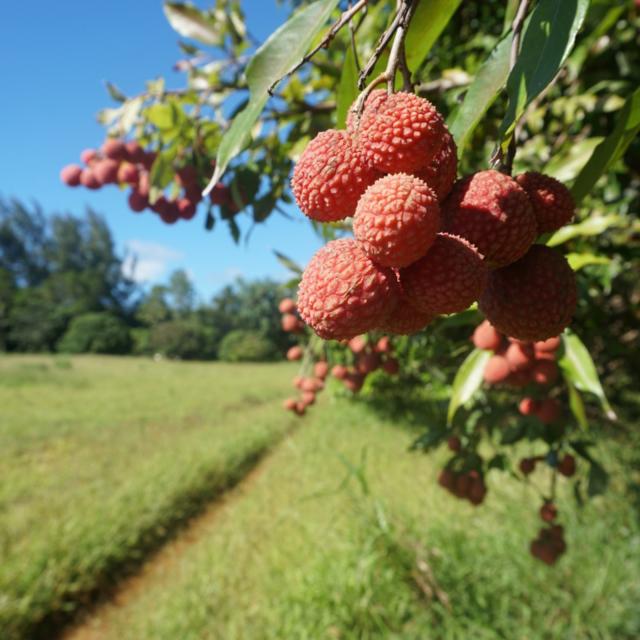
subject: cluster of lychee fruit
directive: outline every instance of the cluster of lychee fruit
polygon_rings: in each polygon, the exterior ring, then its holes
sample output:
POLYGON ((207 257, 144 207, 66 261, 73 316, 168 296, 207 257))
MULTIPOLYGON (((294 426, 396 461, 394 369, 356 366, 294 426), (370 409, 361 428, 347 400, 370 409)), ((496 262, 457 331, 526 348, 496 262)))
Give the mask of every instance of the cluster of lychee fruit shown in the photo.
POLYGON ((457 181, 457 149, 442 116, 430 102, 411 93, 370 92, 361 111, 353 106, 345 130, 327 130, 317 135, 306 147, 293 172, 292 189, 300 209, 314 221, 333 222, 352 217, 354 238, 333 240, 317 252, 305 270, 299 287, 298 306, 301 317, 322 339, 347 339, 372 330, 408 335, 420 331, 439 315, 461 312, 478 300, 483 313, 500 331, 520 340, 539 341, 557 335, 569 324, 576 304, 575 275, 562 255, 549 247, 533 244, 538 236, 563 226, 573 218, 574 204, 568 189, 553 178, 536 173, 525 173, 514 178, 494 170, 481 171, 457 181))
MULTIPOLYGON (((480 470, 476 469, 464 470, 456 471, 453 467, 448 466, 440 471, 438 478, 438 483, 445 489, 457 498, 468 500, 472 505, 477 506, 483 502, 487 493, 487 488, 480 470)), ((455 452, 459 452, 461 448, 460 441, 455 435, 448 439, 448 447, 455 452)), ((454 464, 456 458, 453 458, 450 464, 454 464)))
MULTIPOLYGON (((63 183, 71 187, 83 186, 92 190, 98 190, 103 186, 113 184, 131 188, 128 198, 128 205, 133 212, 140 213, 147 209, 158 215, 165 224, 173 224, 179 220, 190 220, 195 216, 198 205, 202 199, 202 181, 195 164, 185 163, 176 170, 175 180, 180 194, 171 196, 162 193, 151 203, 150 198, 150 170, 158 154, 154 151, 146 150, 135 140, 128 141, 116 138, 107 138, 100 149, 86 149, 81 154, 81 164, 69 164, 61 170, 60 177, 63 183)), ((210 198, 212 205, 224 206, 230 213, 236 213, 240 208, 233 197, 231 187, 222 183, 217 183, 211 193, 210 198)))
POLYGON ((376 341, 370 341, 364 336, 357 336, 348 341, 347 346, 352 355, 353 362, 349 365, 337 364, 332 367, 331 373, 333 377, 342 382, 345 388, 354 393, 358 393, 362 388, 367 376, 380 368, 389 375, 395 375, 399 372, 400 364, 393 354, 393 346, 389 336, 382 336, 376 341))

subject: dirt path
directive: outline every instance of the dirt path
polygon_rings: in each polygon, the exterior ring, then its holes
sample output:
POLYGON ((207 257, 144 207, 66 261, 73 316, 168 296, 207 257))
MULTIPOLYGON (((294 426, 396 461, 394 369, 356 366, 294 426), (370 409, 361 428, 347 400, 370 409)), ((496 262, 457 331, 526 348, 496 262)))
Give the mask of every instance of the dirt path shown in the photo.
POLYGON ((59 640, 102 640, 108 636, 113 620, 119 609, 130 604, 150 587, 171 579, 178 568, 182 557, 187 548, 209 535, 229 505, 241 498, 247 493, 269 465, 275 451, 292 436, 293 429, 270 449, 235 487, 215 499, 207 509, 193 519, 172 539, 150 556, 136 573, 124 579, 109 596, 92 607, 76 622, 59 634, 59 640))

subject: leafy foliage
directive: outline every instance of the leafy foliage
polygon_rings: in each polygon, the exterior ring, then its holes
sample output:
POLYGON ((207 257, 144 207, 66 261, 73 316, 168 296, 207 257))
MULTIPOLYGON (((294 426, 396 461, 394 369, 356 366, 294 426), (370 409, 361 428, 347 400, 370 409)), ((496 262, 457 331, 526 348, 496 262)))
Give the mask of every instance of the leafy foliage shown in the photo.
POLYGON ((128 327, 121 319, 107 312, 90 313, 77 316, 72 319, 66 332, 57 345, 57 350, 64 353, 126 354, 130 351, 132 342, 128 327))

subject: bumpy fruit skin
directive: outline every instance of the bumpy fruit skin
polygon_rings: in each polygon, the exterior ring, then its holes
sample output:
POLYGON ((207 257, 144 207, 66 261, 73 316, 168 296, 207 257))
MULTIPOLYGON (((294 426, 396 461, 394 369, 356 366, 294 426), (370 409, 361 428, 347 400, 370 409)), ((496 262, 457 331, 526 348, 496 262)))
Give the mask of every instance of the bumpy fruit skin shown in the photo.
POLYGON ((400 283, 408 299, 419 310, 437 315, 455 313, 463 311, 479 298, 485 287, 487 280, 487 269, 480 255, 474 247, 464 239, 445 233, 439 233, 434 243, 425 256, 405 269, 400 269, 400 283))
POLYGON ((442 117, 430 102, 411 93, 400 92, 391 95, 378 94, 367 102, 357 129, 356 142, 362 146, 363 152, 369 164, 386 173, 400 172, 415 173, 427 167, 443 145, 446 128, 442 117))
POLYGON ((406 296, 402 295, 398 303, 391 313, 385 320, 379 328, 382 331, 400 335, 412 335, 421 331, 433 321, 435 317, 432 313, 418 310, 409 303, 406 296))
POLYGON ((117 173, 117 182, 122 184, 123 183, 134 185, 138 184, 139 178, 139 173, 137 168, 135 165, 128 163, 122 163, 119 167, 117 173))
POLYGON ((394 271, 377 265, 357 246, 356 240, 342 239, 330 242, 316 253, 303 273, 298 292, 298 309, 302 318, 322 339, 348 339, 376 328, 381 325, 397 302, 398 288, 394 271))
POLYGON ((444 230, 464 238, 475 245, 491 267, 501 267, 513 263, 525 254, 537 236, 537 224, 531 203, 526 193, 511 177, 494 170, 486 170, 474 174, 457 182, 449 196, 443 204, 443 216, 444 230))
POLYGON ((416 174, 420 178, 426 182, 435 192, 439 201, 443 201, 451 191, 456 180, 458 159, 456 143, 451 135, 447 130, 444 136, 444 142, 434 158, 427 167, 416 174))
POLYGON ((93 166, 92 170, 96 178, 102 185, 106 184, 115 183, 118 181, 118 173, 119 165, 114 159, 106 158, 96 162, 93 166))
POLYGON ((475 347, 483 350, 496 351, 501 347, 502 341, 502 335, 485 319, 481 324, 477 326, 473 333, 472 340, 475 347))
POLYGON ((127 150, 123 141, 115 138, 109 138, 104 143, 101 149, 103 155, 110 159, 119 160, 125 159, 127 155, 127 150))
POLYGON ((560 337, 556 336, 543 341, 537 342, 533 345, 537 355, 542 352, 543 353, 550 353, 554 352, 559 348, 561 341, 560 337))
POLYGON ((305 215, 315 220, 325 222, 341 220, 354 214, 359 199, 366 189, 382 175, 366 163, 359 149, 345 131, 328 130, 318 134, 306 147, 294 169, 292 181, 292 187, 296 202, 305 215))
POLYGON ((509 363, 512 372, 524 371, 528 369, 532 366, 534 359, 534 355, 533 348, 529 345, 512 342, 507 349, 505 353, 505 357, 509 363))
POLYGON ((577 296, 575 275, 565 258, 555 250, 542 245, 533 245, 525 256, 510 266, 491 272, 487 286, 480 300, 480 308, 490 322, 500 331, 512 337, 526 341, 541 341, 558 335, 569 325, 576 306, 577 296))
POLYGON ((416 177, 401 173, 396 173, 381 178, 368 188, 358 202, 353 224, 354 234, 362 249, 377 263, 389 267, 406 267, 425 255, 434 242, 440 225, 440 210, 436 194, 426 183, 416 177))
POLYGON ((528 172, 515 177, 516 181, 526 192, 532 204, 537 223, 538 234, 554 231, 569 223, 573 218, 575 210, 575 203, 570 191, 561 183, 552 177, 535 172, 528 172))
POLYGON ((80 178, 83 170, 80 166, 72 164, 66 166, 61 170, 60 175, 61 181, 68 186, 73 187, 80 185, 80 178))

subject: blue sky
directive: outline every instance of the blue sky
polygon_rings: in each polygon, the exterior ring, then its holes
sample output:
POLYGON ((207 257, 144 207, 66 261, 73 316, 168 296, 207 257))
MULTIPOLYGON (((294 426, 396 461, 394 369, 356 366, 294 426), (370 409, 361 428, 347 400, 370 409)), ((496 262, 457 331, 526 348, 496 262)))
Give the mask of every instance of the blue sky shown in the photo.
MULTIPOLYGON (((61 166, 78 161, 81 150, 101 144, 105 131, 95 120, 96 113, 105 106, 112 106, 103 84, 109 79, 130 96, 143 90, 145 80, 164 75, 168 86, 181 86, 184 77, 171 68, 180 55, 177 45, 178 37, 165 20, 161 0, 111 0, 99 3, 82 0, 45 1, 4 3, 0 25, 0 80, 3 90, 0 105, 0 196, 39 202, 47 212, 70 212, 80 215, 88 204, 106 216, 120 251, 135 250, 139 261, 138 276, 149 282, 163 281, 173 268, 187 268, 204 300, 239 275, 249 278, 268 276, 285 280, 287 273, 271 253, 275 248, 304 264, 321 244, 296 208, 290 208, 295 222, 276 214, 254 230, 248 244, 234 245, 226 229, 221 226, 210 233, 203 230, 204 206, 194 220, 166 226, 153 214, 134 215, 126 206, 126 194, 111 186, 98 191, 66 187, 58 180, 61 166)), ((243 0, 251 32, 263 40, 286 19, 286 10, 273 0, 243 0)))

